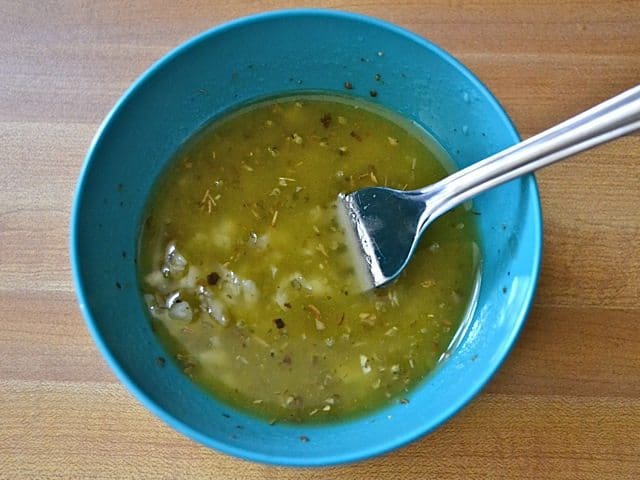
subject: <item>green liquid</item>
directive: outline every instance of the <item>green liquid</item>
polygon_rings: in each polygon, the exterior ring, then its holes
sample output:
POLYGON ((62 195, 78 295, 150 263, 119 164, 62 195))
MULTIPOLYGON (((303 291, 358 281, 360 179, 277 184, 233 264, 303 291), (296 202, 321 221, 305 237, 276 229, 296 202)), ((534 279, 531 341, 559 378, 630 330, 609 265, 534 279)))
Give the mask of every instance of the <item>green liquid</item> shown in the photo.
POLYGON ((472 302, 478 267, 475 226, 472 213, 460 207, 431 225, 406 271, 394 285, 372 292, 361 293, 344 237, 336 219, 336 194, 374 185, 411 189, 432 183, 447 175, 446 156, 425 132, 377 107, 340 97, 305 95, 256 103, 213 122, 186 144, 158 182, 148 204, 140 241, 139 269, 141 287, 150 308, 150 319, 161 342, 189 377, 208 392, 235 407, 273 421, 328 422, 367 412, 393 402, 410 400, 411 389, 429 374, 450 344, 472 302), (167 245, 175 246, 176 252, 167 252, 167 245))

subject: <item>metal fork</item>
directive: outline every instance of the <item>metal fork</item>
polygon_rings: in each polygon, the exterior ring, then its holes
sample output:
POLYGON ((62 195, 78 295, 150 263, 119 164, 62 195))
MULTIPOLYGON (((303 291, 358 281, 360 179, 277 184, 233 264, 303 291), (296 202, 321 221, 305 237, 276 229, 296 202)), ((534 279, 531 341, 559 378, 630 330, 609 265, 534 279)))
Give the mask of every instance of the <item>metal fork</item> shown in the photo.
POLYGON ((553 127, 455 173, 434 184, 413 191, 403 191, 380 187, 365 188, 346 195, 340 193, 338 202, 346 228, 355 234, 358 251, 365 265, 370 287, 381 287, 397 277, 408 263, 423 232, 438 217, 469 199, 491 188, 598 145, 640 129, 640 84, 588 110, 553 127))

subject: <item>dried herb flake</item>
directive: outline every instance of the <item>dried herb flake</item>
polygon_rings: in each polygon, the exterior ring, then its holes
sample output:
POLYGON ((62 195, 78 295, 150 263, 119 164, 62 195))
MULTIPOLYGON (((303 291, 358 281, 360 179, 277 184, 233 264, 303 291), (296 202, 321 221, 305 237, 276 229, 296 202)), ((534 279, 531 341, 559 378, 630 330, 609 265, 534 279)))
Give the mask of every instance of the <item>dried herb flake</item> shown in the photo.
POLYGON ((207 275, 207 283, 210 285, 216 285, 220 278, 220 275, 216 272, 211 272, 211 273, 207 275))

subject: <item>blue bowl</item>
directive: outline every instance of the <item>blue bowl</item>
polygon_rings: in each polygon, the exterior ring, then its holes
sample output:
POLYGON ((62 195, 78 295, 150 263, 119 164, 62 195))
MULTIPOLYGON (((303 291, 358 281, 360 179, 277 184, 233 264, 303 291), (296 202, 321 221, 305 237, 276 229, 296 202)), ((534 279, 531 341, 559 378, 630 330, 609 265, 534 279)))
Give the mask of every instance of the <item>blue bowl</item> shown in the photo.
POLYGON ((533 176, 510 182, 475 199, 481 237, 482 273, 478 297, 469 326, 448 359, 411 394, 409 405, 394 405, 359 418, 336 424, 306 426, 270 425, 215 400, 191 383, 171 362, 160 368, 155 359, 165 354, 150 328, 138 290, 135 261, 138 230, 145 201, 156 178, 180 145, 214 117, 250 100, 296 91, 321 90, 343 94, 345 80, 354 84, 349 94, 368 99, 370 88, 378 91, 375 101, 425 127, 441 144, 459 167, 464 167, 518 141, 518 134, 498 102, 470 71, 444 51, 416 35, 376 19, 336 11, 298 10, 268 13, 237 20, 205 32, 168 54, 132 85, 103 122, 89 150, 74 199, 71 232, 71 260, 78 299, 91 334, 115 374, 146 407, 183 434, 213 449, 254 461, 293 466, 315 466, 350 462, 378 455, 416 439, 438 427, 472 399, 495 372, 514 343, 530 307, 538 275, 541 252, 541 211, 533 176))

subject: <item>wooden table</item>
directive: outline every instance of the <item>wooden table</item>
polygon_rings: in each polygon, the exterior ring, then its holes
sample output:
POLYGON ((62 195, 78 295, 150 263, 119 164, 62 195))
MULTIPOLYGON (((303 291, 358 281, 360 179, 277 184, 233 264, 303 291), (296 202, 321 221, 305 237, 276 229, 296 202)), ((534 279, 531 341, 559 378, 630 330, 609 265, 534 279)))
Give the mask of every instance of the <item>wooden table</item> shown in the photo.
MULTIPOLYGON (((536 303, 517 346, 499 373, 471 405, 437 432, 390 455, 355 465, 319 470, 292 470, 247 463, 213 452, 179 435, 143 408, 115 379, 92 342, 77 307, 71 281, 68 254, 69 211, 76 179, 96 127, 126 87, 158 57, 195 34, 225 20, 262 10, 295 6, 307 2, 247 1, 234 2, 1 2, 0 14, 0 478, 142 478, 299 479, 497 478, 514 479, 555 478, 605 479, 640 478, 640 135, 631 136, 538 174, 545 219, 544 260, 536 303)), ((525 137, 640 82, 640 1, 435 1, 322 1, 326 7, 355 11, 385 18, 431 39, 466 63, 499 98, 525 137)))

